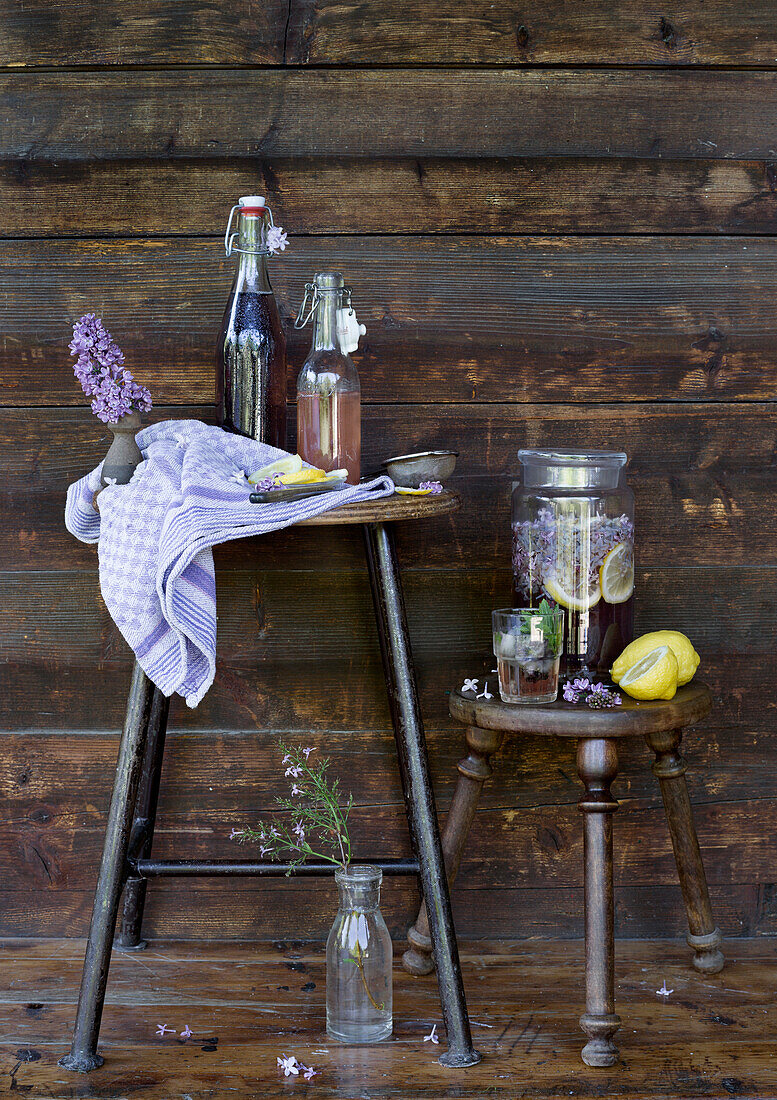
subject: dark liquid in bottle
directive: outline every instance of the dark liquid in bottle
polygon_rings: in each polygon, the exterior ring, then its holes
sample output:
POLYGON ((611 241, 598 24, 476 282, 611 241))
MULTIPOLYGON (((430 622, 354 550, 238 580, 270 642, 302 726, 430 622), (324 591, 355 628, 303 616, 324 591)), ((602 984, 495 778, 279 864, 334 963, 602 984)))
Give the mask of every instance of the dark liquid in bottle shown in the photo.
POLYGON ((286 342, 273 294, 241 291, 230 296, 217 346, 216 365, 216 400, 220 425, 228 430, 283 448, 286 442, 286 342))

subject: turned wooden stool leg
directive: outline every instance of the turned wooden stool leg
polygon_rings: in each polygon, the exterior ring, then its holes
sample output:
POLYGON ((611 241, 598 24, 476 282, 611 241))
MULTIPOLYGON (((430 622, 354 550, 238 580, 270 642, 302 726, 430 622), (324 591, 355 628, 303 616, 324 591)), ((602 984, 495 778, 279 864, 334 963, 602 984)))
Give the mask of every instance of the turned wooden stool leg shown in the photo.
MULTIPOLYGON (((489 758, 501 748, 505 733, 468 726, 464 737, 469 754, 458 763, 459 777, 443 831, 442 844, 448 883, 452 885, 457 875, 465 845, 484 783, 492 774, 489 758)), ((404 970, 415 975, 426 975, 435 968, 426 905, 422 902, 415 923, 408 931, 409 947, 402 959, 404 970)))
POLYGON ((586 965, 585 981, 586 993, 585 1013, 580 1018, 581 1027, 589 1039, 582 1052, 582 1060, 590 1067, 612 1066, 617 1060, 617 1048, 612 1040, 621 1023, 614 1010, 614 936, 612 814, 619 808, 610 791, 610 785, 617 773, 617 749, 614 741, 603 739, 584 739, 578 743, 577 760, 578 772, 586 790, 577 805, 584 816, 584 870, 586 965))
POLYGON ((685 778, 686 764, 679 750, 682 733, 681 729, 645 735, 647 743, 657 756, 651 768, 659 780, 689 926, 688 942, 694 951, 693 966, 704 974, 715 974, 723 968, 724 958, 720 948, 722 936, 713 919, 707 883, 685 778))

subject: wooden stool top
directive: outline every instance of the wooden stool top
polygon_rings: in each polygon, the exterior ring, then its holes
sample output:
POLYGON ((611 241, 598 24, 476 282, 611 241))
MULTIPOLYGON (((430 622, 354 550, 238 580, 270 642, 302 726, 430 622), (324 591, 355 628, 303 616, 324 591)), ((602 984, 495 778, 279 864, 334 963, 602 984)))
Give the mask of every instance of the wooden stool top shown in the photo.
POLYGON ((637 702, 622 692, 623 705, 599 710, 590 709, 585 703, 572 704, 564 702, 560 695, 556 702, 547 704, 508 704, 501 701, 498 692, 498 684, 494 684, 494 696, 491 700, 477 699, 474 692, 453 691, 450 696, 449 710, 452 717, 467 725, 487 729, 534 735, 573 738, 619 738, 679 729, 698 722, 710 713, 712 700, 710 690, 704 683, 692 682, 679 690, 671 701, 637 702))
POLYGON ((371 501, 346 505, 300 521, 298 526, 362 524, 389 522, 430 518, 454 512, 460 508, 461 500, 457 493, 445 490, 441 493, 424 496, 397 494, 371 501))

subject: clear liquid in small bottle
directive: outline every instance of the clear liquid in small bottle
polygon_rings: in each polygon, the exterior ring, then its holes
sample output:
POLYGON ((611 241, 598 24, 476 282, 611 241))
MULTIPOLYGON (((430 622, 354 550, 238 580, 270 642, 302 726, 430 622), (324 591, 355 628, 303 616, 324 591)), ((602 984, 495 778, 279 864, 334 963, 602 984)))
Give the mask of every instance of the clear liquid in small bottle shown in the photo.
POLYGON ((360 386, 358 372, 340 338, 337 321, 347 291, 340 273, 324 273, 316 275, 308 291, 313 294, 314 328, 312 347, 299 375, 297 386, 297 450, 304 460, 324 470, 346 469, 348 483, 356 484, 360 481, 361 451, 361 429, 360 386))

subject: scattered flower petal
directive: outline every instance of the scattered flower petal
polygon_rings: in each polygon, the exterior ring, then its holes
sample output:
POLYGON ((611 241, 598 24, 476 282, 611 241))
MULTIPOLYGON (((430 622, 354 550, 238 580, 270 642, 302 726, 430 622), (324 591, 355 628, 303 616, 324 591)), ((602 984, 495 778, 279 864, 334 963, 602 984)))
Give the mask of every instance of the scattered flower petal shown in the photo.
POLYGON ((239 469, 234 471, 230 477, 230 480, 242 485, 246 479, 246 473, 242 470, 239 469))
POLYGON ((430 1041, 434 1044, 439 1044, 439 1039, 436 1033, 436 1025, 437 1024, 433 1025, 430 1033, 424 1037, 423 1041, 425 1042, 430 1041))
POLYGON ((299 1075, 299 1066, 296 1057, 283 1054, 277 1058, 277 1066, 283 1070, 284 1076, 299 1075))
POLYGON ((463 692, 472 691, 477 693, 478 679, 465 678, 464 684, 460 690, 463 692))
POLYGON ((180 1037, 183 1039, 188 1039, 193 1033, 188 1024, 187 1023, 182 1031, 181 1030, 180 1037))
POLYGON ((493 698, 493 694, 488 691, 488 685, 486 680, 483 692, 476 697, 479 699, 485 699, 487 700, 493 698))
POLYGON ((162 1037, 168 1034, 176 1034, 175 1030, 170 1028, 165 1024, 157 1024, 157 1036, 162 1037))
POLYGON ((672 989, 667 989, 665 980, 662 981, 662 987, 658 990, 656 990, 656 995, 664 997, 670 997, 668 996, 675 991, 672 989))
POLYGON ((299 1068, 303 1071, 303 1075, 306 1080, 310 1080, 319 1073, 314 1067, 310 1066, 306 1066, 299 1062, 299 1068))

